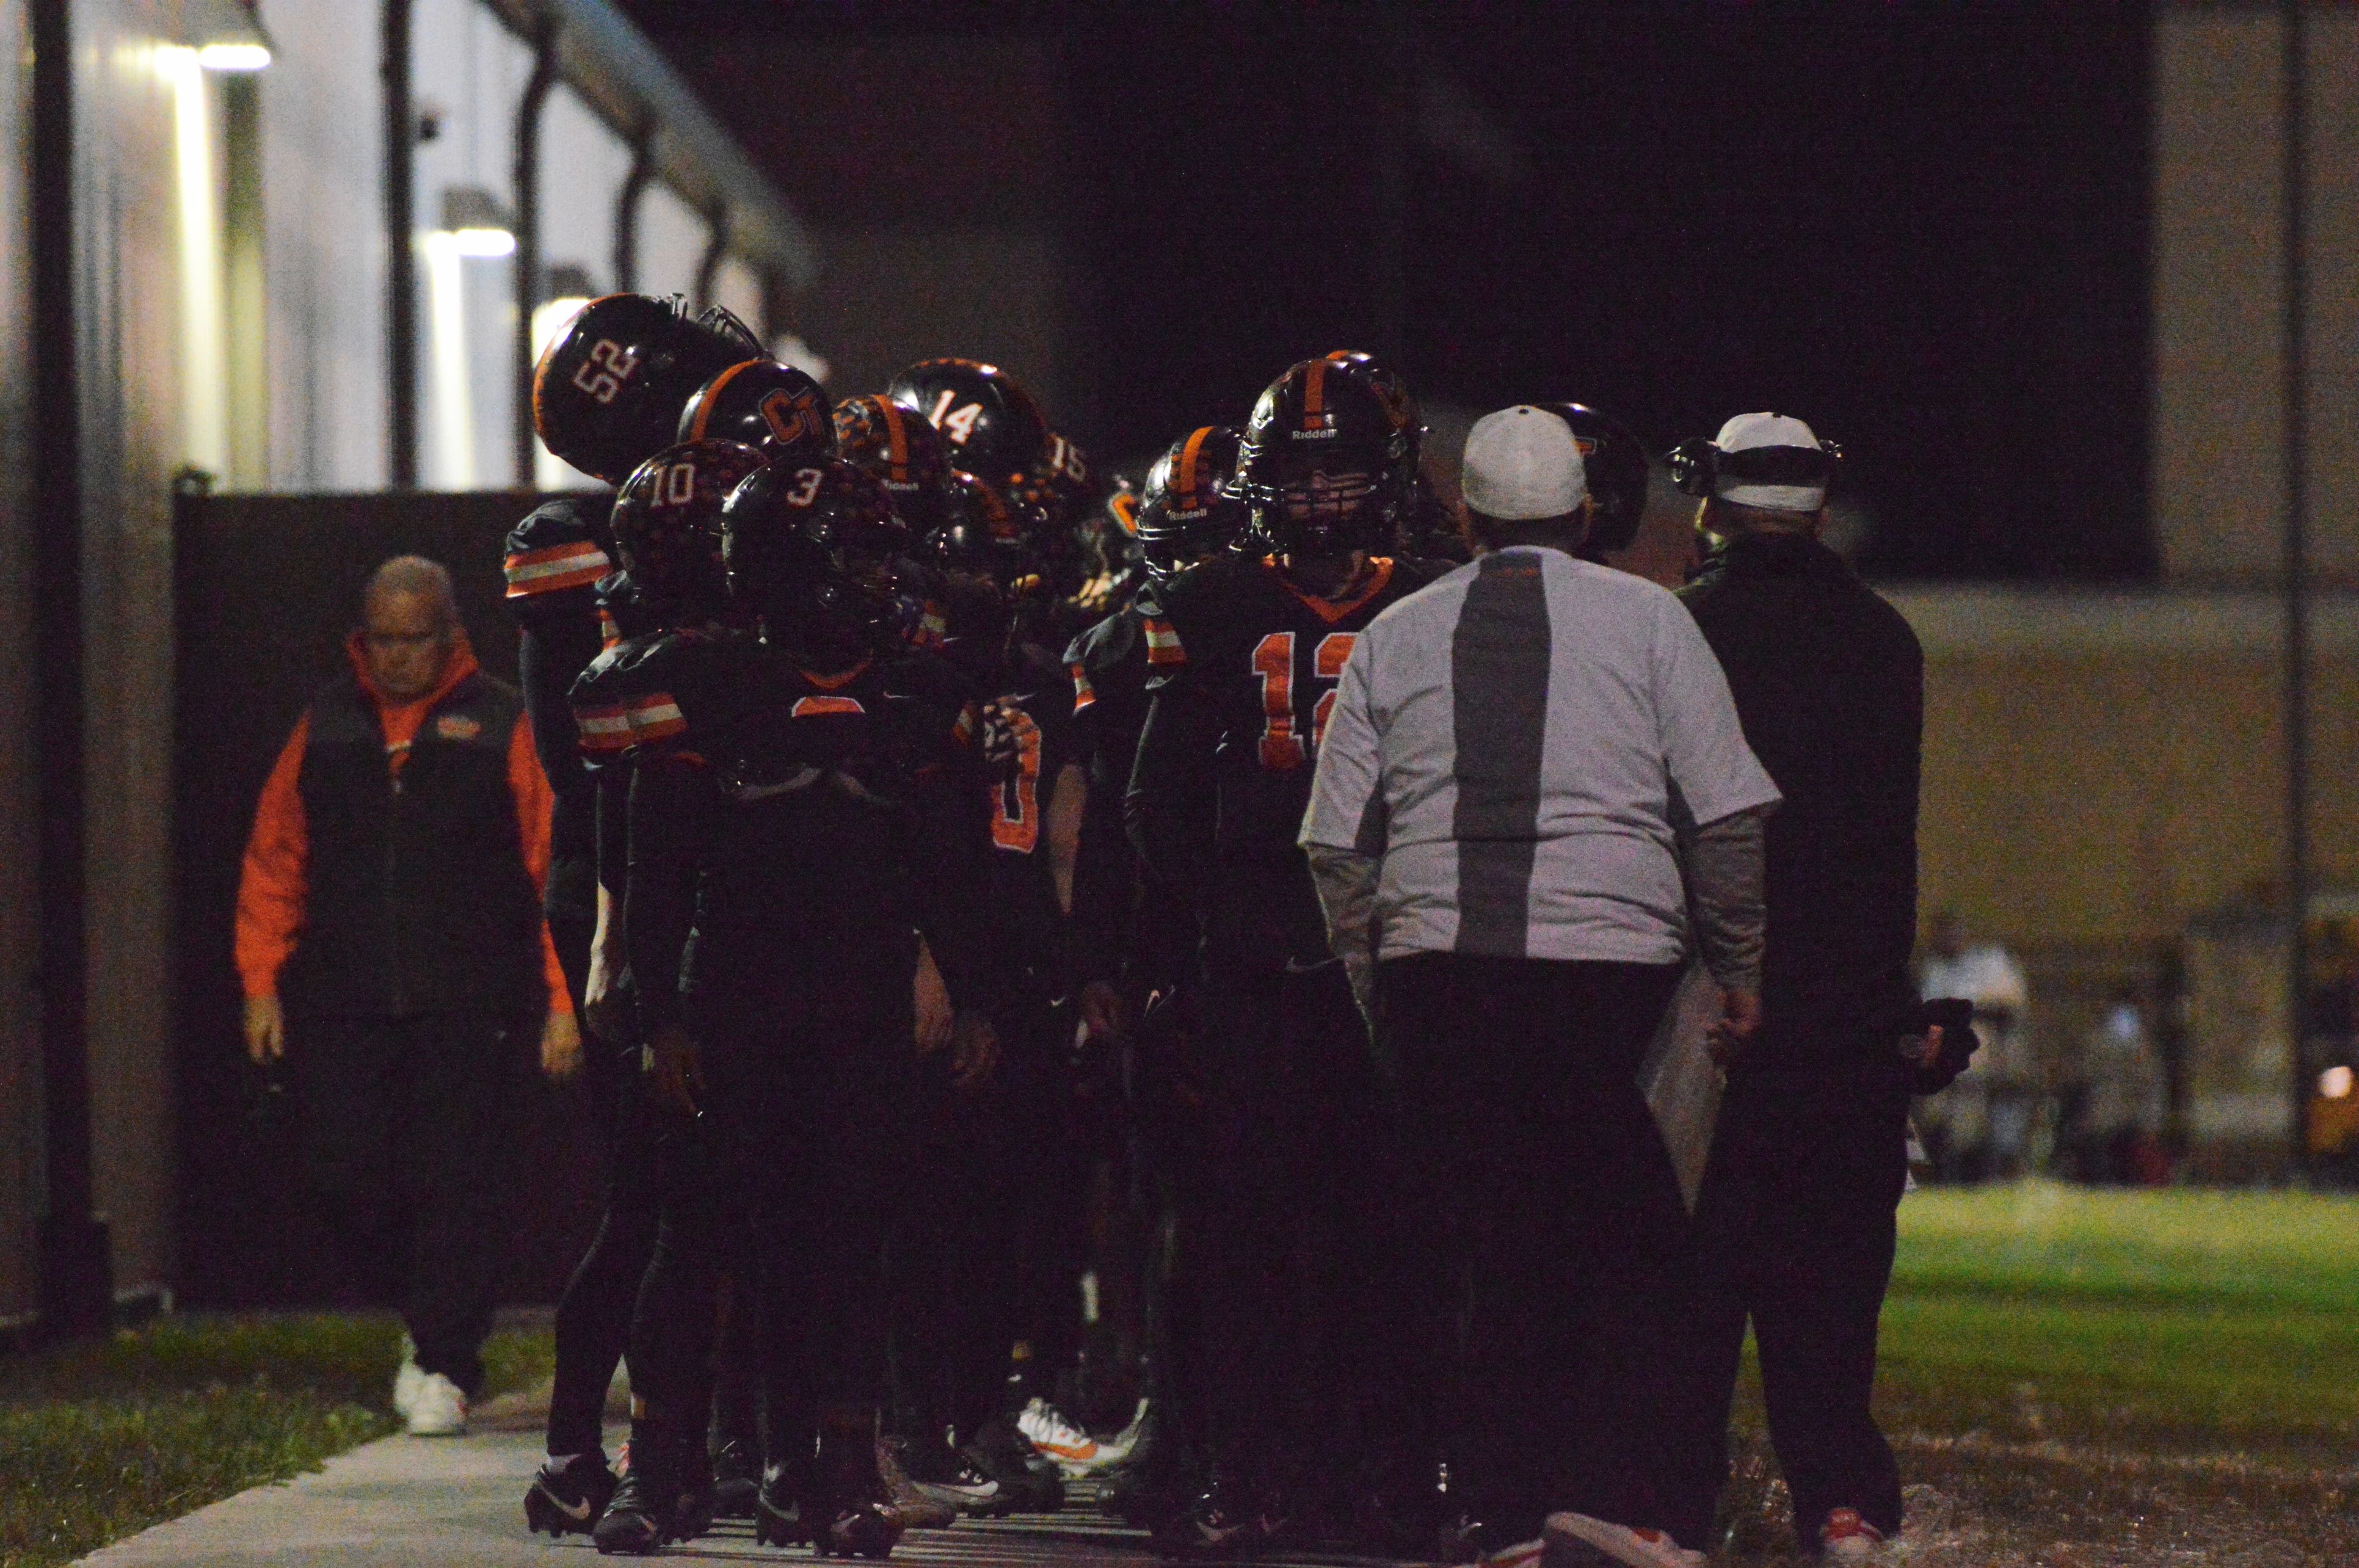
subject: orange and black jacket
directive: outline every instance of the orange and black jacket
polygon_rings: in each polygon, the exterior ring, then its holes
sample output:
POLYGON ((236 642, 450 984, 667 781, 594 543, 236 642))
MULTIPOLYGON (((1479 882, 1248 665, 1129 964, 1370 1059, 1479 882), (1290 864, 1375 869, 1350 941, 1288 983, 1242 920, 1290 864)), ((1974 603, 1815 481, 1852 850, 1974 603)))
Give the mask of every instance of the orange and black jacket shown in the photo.
POLYGON ((457 1011, 527 1014, 571 1009, 540 909, 549 863, 551 800, 517 692, 483 674, 462 641, 436 688, 415 702, 393 703, 375 689, 356 635, 348 649, 352 667, 321 692, 296 728, 265 786, 245 857, 237 908, 236 960, 247 997, 281 996, 290 1013, 385 1017, 457 1011))

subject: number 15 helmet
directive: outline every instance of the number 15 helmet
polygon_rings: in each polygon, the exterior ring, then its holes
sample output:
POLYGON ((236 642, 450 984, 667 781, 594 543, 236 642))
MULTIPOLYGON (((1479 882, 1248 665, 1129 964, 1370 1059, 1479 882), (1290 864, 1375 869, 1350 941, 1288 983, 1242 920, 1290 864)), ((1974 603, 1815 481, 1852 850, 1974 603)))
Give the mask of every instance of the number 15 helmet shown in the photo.
POLYGON ((644 461, 677 439, 683 406, 701 385, 733 364, 763 355, 760 345, 736 319, 720 310, 691 319, 679 300, 621 293, 592 300, 549 345, 537 364, 532 388, 535 430, 549 452, 583 471, 618 484, 644 461))
POLYGON ((1416 416, 1397 384, 1369 375, 1351 362, 1321 358, 1297 363, 1263 392, 1249 419, 1239 461, 1238 488, 1252 508, 1256 526, 1281 553, 1318 557, 1387 547, 1415 476, 1416 416))

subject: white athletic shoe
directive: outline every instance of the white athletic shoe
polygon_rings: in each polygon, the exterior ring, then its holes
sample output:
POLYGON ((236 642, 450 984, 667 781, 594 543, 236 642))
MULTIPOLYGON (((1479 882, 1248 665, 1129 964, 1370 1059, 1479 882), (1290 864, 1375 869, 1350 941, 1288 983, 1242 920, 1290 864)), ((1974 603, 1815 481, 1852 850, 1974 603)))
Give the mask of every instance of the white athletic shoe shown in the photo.
POLYGON ((1627 1527, 1579 1513, 1560 1512, 1549 1515, 1544 1529, 1545 1550, 1540 1560, 1541 1568, 1704 1568, 1706 1558, 1702 1551, 1680 1549, 1668 1533, 1655 1529, 1627 1527))
POLYGON ((1086 1475, 1113 1462, 1110 1445, 1101 1444, 1043 1398, 1034 1397, 1016 1419, 1017 1429, 1023 1436, 1070 1476, 1086 1475))
POLYGON ((1536 1538, 1503 1548, 1482 1558, 1477 1568, 1541 1568, 1548 1545, 1543 1539, 1536 1538))
POLYGON ((411 1436, 438 1437, 463 1435, 467 1430, 468 1410, 466 1398, 455 1383, 440 1373, 420 1373, 414 1399, 405 1413, 408 1432, 411 1436))

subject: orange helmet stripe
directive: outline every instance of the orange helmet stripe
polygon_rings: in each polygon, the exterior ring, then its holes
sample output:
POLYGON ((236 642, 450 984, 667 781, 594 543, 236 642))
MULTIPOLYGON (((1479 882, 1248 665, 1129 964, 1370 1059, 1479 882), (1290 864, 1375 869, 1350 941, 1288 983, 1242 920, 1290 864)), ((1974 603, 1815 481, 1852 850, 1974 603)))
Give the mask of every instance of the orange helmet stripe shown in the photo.
POLYGON ((887 456, 893 482, 905 483, 908 481, 907 437, 902 416, 897 406, 890 398, 879 398, 878 402, 883 411, 887 431, 887 456))
POLYGON ((726 384, 739 373, 750 367, 767 362, 760 360, 747 360, 730 366, 712 380, 698 400, 695 412, 687 438, 692 441, 707 439, 707 432, 713 408, 726 384))
POLYGON ((1213 427, 1199 427, 1190 434, 1182 449, 1175 489, 1182 496, 1187 498, 1185 504, 1193 506, 1197 482, 1197 472, 1201 449, 1213 427))
POLYGON ((1321 416, 1323 412, 1325 374, 1330 362, 1325 360, 1309 361, 1305 386, 1304 414, 1307 418, 1321 416))

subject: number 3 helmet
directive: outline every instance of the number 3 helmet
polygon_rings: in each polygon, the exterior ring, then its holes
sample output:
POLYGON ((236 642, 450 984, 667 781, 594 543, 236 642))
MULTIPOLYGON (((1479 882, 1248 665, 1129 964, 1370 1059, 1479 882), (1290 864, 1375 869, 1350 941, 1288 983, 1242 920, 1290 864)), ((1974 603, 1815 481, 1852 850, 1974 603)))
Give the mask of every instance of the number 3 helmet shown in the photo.
POLYGON ((679 416, 679 440, 731 439, 756 446, 770 461, 805 463, 836 456, 836 435, 830 404, 821 384, 803 371, 766 358, 736 362, 702 384, 679 416))
POLYGON ((726 603, 719 530, 723 503, 741 481, 762 466, 762 453, 749 446, 734 441, 704 440, 674 445, 651 457, 630 475, 616 496, 610 523, 619 562, 634 589, 651 611, 673 624, 719 619, 726 603))
POLYGON ((1322 358, 1299 362, 1269 385, 1252 410, 1239 462, 1238 488, 1253 509, 1256 527, 1281 553, 1324 557, 1388 546, 1415 476, 1417 414, 1396 380, 1372 374, 1351 362, 1322 358))
POLYGON ((894 400, 919 411, 948 442, 951 467, 975 475, 996 488, 1006 492, 1026 483, 1050 456, 1052 435, 1039 402, 1016 379, 994 366, 968 359, 940 358, 919 362, 896 376, 887 392, 894 400))
POLYGON ((691 319, 679 300, 621 293, 593 300, 548 345, 536 368, 533 385, 534 428, 549 452, 587 473, 616 484, 677 438, 682 407, 700 386, 734 363, 762 355, 760 345, 736 319, 720 310, 691 319))
POLYGON ((769 464, 745 479, 727 498, 721 514, 721 545, 731 601, 744 616, 758 619, 770 638, 792 656, 823 670, 841 669, 894 646, 908 604, 904 565, 911 548, 910 535, 882 481, 852 462, 833 459, 805 465, 769 464))

